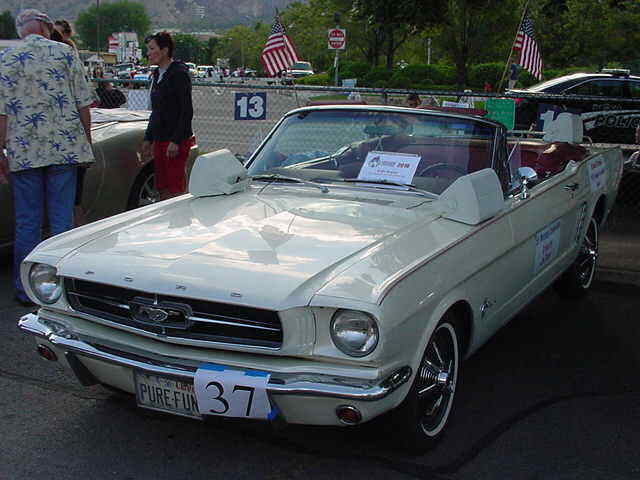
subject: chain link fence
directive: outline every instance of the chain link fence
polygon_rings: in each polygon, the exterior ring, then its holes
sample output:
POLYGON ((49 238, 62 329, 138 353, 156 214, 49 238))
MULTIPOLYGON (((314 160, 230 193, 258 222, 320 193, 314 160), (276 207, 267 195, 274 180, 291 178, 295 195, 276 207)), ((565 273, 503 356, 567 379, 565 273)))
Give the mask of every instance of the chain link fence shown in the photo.
MULTIPOLYGON (((226 148, 237 154, 247 157, 255 150, 283 114, 295 108, 310 105, 345 103, 363 103, 375 105, 407 105, 408 94, 418 94, 423 108, 468 112, 460 107, 470 107, 472 112, 481 115, 487 114, 486 103, 489 98, 514 98, 516 105, 516 113, 514 135, 533 136, 542 129, 545 112, 567 112, 578 113, 582 116, 585 135, 585 146, 590 149, 604 149, 619 146, 627 160, 640 146, 635 144, 635 130, 640 122, 640 99, 612 98, 572 95, 570 99, 563 95, 517 93, 505 95, 464 91, 422 91, 410 90, 279 85, 268 79, 250 79, 250 83, 214 83, 195 80, 193 86, 194 119, 193 126, 201 152, 207 152, 226 148)), ((627 161, 614 213, 610 219, 609 227, 614 230, 627 229, 630 221, 635 225, 640 209, 640 166, 627 161)), ((133 89, 132 82, 119 82, 128 99, 127 107, 134 109, 148 109, 148 92, 145 88, 133 89)), ((333 132, 337 135, 348 135, 348 132, 333 132)))

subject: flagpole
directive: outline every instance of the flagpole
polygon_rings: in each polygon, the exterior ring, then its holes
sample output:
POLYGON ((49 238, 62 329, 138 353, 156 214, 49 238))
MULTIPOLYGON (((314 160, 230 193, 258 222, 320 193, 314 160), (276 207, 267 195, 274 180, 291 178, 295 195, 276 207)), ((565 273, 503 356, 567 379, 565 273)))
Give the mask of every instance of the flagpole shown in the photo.
POLYGON ((528 7, 530 0, 527 0, 521 16, 521 18, 517 28, 507 61, 501 78, 498 87, 496 91, 499 92, 502 90, 502 87, 507 70, 510 68, 511 60, 513 55, 513 51, 517 38, 518 32, 519 32, 525 17, 528 7))

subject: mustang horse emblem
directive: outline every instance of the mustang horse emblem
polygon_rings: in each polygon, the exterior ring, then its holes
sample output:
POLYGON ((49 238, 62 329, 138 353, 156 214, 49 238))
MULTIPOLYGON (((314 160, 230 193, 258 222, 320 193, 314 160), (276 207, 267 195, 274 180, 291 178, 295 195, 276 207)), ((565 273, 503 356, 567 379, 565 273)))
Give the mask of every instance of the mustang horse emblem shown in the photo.
POLYGON ((163 309, 157 308, 150 306, 138 306, 135 312, 135 317, 140 320, 148 322, 161 323, 165 321, 169 317, 169 313, 163 309))

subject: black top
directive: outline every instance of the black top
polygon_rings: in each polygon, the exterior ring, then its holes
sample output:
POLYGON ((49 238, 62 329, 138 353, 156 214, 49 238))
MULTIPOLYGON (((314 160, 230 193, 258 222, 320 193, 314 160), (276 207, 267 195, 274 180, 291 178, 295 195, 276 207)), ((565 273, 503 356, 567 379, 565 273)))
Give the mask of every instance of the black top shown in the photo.
POLYGON ((152 111, 145 135, 145 140, 152 141, 170 141, 177 144, 193 136, 192 125, 193 110, 191 94, 192 88, 188 67, 182 61, 172 61, 159 83, 158 81, 159 69, 155 70, 152 75, 151 100, 152 111))

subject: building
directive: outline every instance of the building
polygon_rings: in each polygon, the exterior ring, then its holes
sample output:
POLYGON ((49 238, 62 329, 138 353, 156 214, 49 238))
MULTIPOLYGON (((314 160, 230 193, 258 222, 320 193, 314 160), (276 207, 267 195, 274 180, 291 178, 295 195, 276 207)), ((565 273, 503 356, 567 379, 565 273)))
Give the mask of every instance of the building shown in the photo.
POLYGON ((109 38, 109 53, 113 53, 117 55, 117 63, 128 62, 138 63, 142 56, 142 51, 139 45, 137 32, 118 32, 112 34, 109 38))

